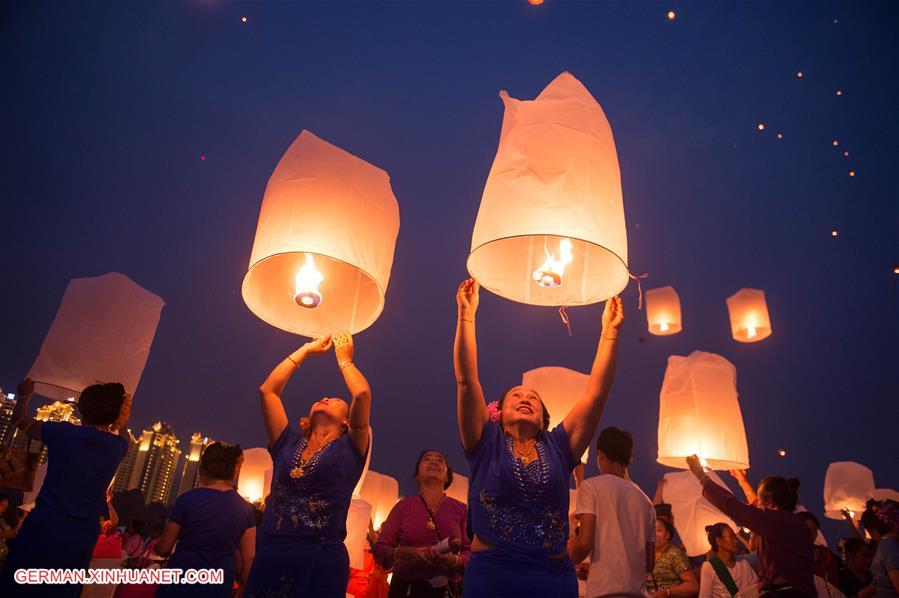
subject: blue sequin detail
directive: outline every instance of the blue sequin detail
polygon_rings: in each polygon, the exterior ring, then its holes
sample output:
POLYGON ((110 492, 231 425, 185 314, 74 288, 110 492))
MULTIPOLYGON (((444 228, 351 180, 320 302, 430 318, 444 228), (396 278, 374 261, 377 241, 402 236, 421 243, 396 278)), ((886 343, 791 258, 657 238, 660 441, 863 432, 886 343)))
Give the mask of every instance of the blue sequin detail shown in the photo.
MULTIPOLYGON (((299 478, 293 478, 289 476, 289 470, 274 487, 272 494, 272 507, 274 516, 275 528, 279 530, 286 525, 295 528, 301 525, 312 529, 321 530, 328 527, 332 521, 328 512, 330 504, 326 496, 314 491, 317 465, 321 457, 331 447, 331 443, 315 456, 305 468, 303 476, 299 478)), ((304 437, 297 446, 296 454, 301 454, 307 444, 304 437)))

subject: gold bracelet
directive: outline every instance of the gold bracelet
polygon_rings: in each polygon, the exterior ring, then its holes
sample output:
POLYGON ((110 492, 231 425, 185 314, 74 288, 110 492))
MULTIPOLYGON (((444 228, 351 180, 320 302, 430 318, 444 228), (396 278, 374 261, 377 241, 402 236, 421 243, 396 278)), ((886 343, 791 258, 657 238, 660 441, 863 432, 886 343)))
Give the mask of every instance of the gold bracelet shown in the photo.
POLYGON ((339 364, 339 368, 341 372, 346 368, 355 364, 351 361, 349 361, 342 364, 339 364))
POLYGON ((296 361, 290 356, 288 356, 287 359, 293 363, 296 369, 297 368, 299 367, 299 363, 296 361))
POLYGON ((616 341, 618 340, 618 336, 611 337, 607 336, 601 336, 601 339, 603 339, 611 341, 616 341))
POLYGON ((463 318, 460 317, 459 319, 460 321, 471 322, 473 323, 474 322, 474 318, 469 319, 463 318))

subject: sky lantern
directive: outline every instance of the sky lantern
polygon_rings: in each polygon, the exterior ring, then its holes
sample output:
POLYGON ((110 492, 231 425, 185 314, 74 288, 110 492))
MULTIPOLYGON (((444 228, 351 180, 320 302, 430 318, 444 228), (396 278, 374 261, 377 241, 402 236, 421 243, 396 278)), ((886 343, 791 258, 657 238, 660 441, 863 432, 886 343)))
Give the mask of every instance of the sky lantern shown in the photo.
MULTIPOLYGON (((548 366, 535 369, 524 373, 522 379, 522 385, 535 389, 549 412, 550 416, 550 430, 562 422, 577 402, 585 396, 589 379, 589 375, 563 367, 548 366)), ((580 458, 582 462, 586 463, 589 451, 585 452, 580 458)))
POLYGON ((649 290, 645 294, 647 323, 650 333, 656 335, 674 335, 682 330, 681 310, 679 296, 673 287, 668 286, 649 290))
POLYGON ((361 498, 372 505, 372 518, 375 529, 379 529, 381 525, 386 519, 390 511, 399 499, 399 487, 396 479, 369 469, 361 490, 361 498))
POLYGON ((755 289, 744 288, 726 299, 733 337, 736 341, 749 343, 760 341, 771 335, 772 329, 765 299, 764 291, 755 289))
POLYGON ((841 511, 845 509, 855 513, 859 513, 865 510, 866 502, 875 490, 873 472, 865 466, 851 461, 833 462, 828 467, 825 475, 823 496, 826 517, 833 519, 844 519, 841 511))
POLYGON ((354 334, 370 326, 383 310, 399 226, 399 210, 386 172, 304 130, 287 150, 271 175, 264 194, 248 270, 242 285, 242 295, 249 309, 263 320, 280 329, 305 336, 320 336, 344 329, 354 334))
POLYGON ((346 535, 344 542, 348 552, 350 561, 350 567, 357 569, 364 569, 364 549, 369 528, 369 523, 373 513, 373 508, 366 500, 352 497, 346 520, 346 535))
POLYGON ((134 394, 145 366, 164 305, 163 299, 138 285, 121 273, 111 272, 98 277, 73 279, 69 282, 58 310, 28 375, 35 383, 35 393, 48 398, 64 401, 70 397, 77 397, 84 388, 99 382, 121 382, 127 392, 134 394))
POLYGON ((872 491, 869 497, 879 501, 891 500, 899 502, 899 491, 892 489, 884 488, 880 488, 872 491))
POLYGON ((453 481, 449 488, 446 491, 447 496, 466 504, 468 503, 468 498, 469 482, 468 478, 458 473, 454 472, 453 475, 453 481))
POLYGON ((484 189, 473 232, 468 269, 483 287, 503 297, 526 304, 550 306, 584 305, 603 301, 624 289, 628 282, 627 243, 619 165, 611 128, 602 109, 583 84, 568 72, 561 73, 533 100, 522 101, 510 97, 504 90, 500 93, 505 109, 498 150, 484 189))
POLYGON ((273 466, 269 451, 264 448, 251 448, 243 451, 243 462, 240 469, 238 481, 238 493, 251 503, 265 499, 270 494, 271 474, 273 466))
POLYGON ((749 467, 748 446, 736 386, 736 369, 727 359, 715 354, 695 350, 687 357, 673 355, 669 357, 660 396, 658 435, 658 463, 671 467, 687 468, 685 457, 696 454, 707 467, 716 470, 745 469, 749 467))
MULTIPOLYGON (((739 530, 737 525, 702 496, 702 487, 692 472, 685 471, 665 474, 662 496, 664 502, 670 504, 678 532, 688 555, 695 556, 708 552, 709 546, 705 527, 716 523, 723 522, 729 525, 733 531, 739 530)), ((715 472, 709 472, 710 479, 721 487, 728 488, 715 472)))

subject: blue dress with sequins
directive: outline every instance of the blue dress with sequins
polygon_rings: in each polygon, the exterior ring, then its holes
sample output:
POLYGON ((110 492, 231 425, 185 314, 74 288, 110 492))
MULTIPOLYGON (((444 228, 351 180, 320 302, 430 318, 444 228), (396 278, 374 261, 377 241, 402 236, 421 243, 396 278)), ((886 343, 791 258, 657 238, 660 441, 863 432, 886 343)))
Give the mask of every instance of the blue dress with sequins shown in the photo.
POLYGON ((344 434, 322 450, 305 466, 301 477, 291 477, 290 473, 306 443, 305 438, 289 425, 269 448, 273 461, 273 471, 271 493, 267 500, 262 524, 257 534, 256 554, 248 579, 246 595, 254 598, 299 597, 344 597, 349 575, 349 558, 343 543, 346 534, 345 523, 354 488, 364 468, 365 456, 359 453, 348 434, 344 434))
POLYGON ((471 473, 469 492, 469 532, 498 549, 472 553, 463 584, 465 597, 496 596, 523 596, 563 598, 577 595, 577 581, 570 560, 549 558, 565 551, 569 533, 568 516, 570 475, 577 462, 571 452, 569 439, 561 423, 549 432, 540 432, 535 447, 540 458, 525 466, 513 455, 511 440, 497 423, 487 422, 477 446, 466 453, 471 473))

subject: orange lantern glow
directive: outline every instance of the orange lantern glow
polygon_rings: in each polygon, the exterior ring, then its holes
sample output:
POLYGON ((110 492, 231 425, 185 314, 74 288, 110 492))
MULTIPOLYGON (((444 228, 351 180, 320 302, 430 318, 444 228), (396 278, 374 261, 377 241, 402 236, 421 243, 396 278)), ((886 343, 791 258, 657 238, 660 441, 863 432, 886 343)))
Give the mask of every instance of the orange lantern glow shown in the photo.
POLYGON ((658 439, 658 462, 669 467, 686 468, 685 457, 696 454, 708 468, 719 470, 744 469, 749 467, 748 448, 736 385, 736 369, 728 360, 716 354, 695 351, 688 356, 669 356, 660 396, 658 439))
POLYGON ((823 496, 824 500, 825 516, 832 519, 843 519, 842 510, 844 509, 860 513, 865 510, 867 501, 875 489, 873 473, 870 469, 858 463, 849 461, 831 463, 828 467, 825 475, 823 496))
POLYGON ((446 491, 447 496, 468 505, 468 498, 469 482, 468 478, 458 473, 454 472, 453 477, 453 481, 449 488, 446 491))
POLYGON ((670 10, 666 13, 666 17, 669 21, 673 21, 676 19, 676 15, 675 11, 671 10, 670 10))
POLYGON ((381 525, 386 519, 393 507, 399 499, 399 489, 397 479, 388 476, 369 469, 361 490, 361 498, 371 504, 372 508, 371 515, 375 529, 379 529, 381 525))
MULTIPOLYGON (((524 373, 522 379, 522 385, 536 390, 550 415, 550 430, 562 422, 577 402, 585 396, 589 379, 589 375, 566 368, 550 366, 538 368, 524 373)), ((584 464, 587 460, 588 452, 579 457, 584 464)))
POLYGON ((681 308, 678 294, 672 286, 658 288, 649 290, 645 294, 647 323, 650 333, 656 335, 674 335, 682 330, 681 308))
POLYGON ((511 300, 534 305, 582 305, 600 302, 621 291, 628 283, 627 242, 619 168, 611 127, 598 103, 580 81, 565 71, 550 83, 534 101, 520 101, 501 91, 505 112, 498 150, 484 190, 472 238, 468 269, 484 288, 511 300))
POLYGON ((738 341, 748 343, 760 341, 771 335, 772 329, 763 290, 744 288, 726 300, 729 314, 733 338, 738 341))
POLYGON ((320 139, 308 131, 303 131, 283 156, 269 179, 264 195, 248 271, 242 285, 242 297, 252 312, 275 327, 304 336, 320 336, 344 329, 354 334, 370 326, 382 312, 399 226, 399 211, 386 172, 320 139))
POLYGON ((540 5, 545 1, 543 0, 528 0, 528 2, 532 5, 540 5))
POLYGON ((239 494, 251 503, 260 501, 269 495, 271 482, 271 475, 273 464, 269 451, 264 448, 251 448, 243 451, 243 463, 240 469, 237 489, 239 494))

